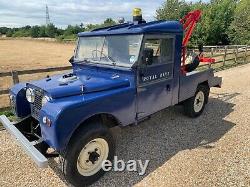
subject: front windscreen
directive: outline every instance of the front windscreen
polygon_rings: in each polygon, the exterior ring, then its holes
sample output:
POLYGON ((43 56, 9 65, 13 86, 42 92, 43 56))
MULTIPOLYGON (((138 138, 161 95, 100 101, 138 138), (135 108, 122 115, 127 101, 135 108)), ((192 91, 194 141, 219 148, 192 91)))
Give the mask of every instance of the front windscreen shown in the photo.
POLYGON ((81 63, 93 63, 109 65, 114 65, 126 67, 131 67, 138 59, 141 44, 142 40, 142 35, 108 35, 110 36, 87 37, 80 37, 79 40, 77 50, 75 56, 75 61, 81 63))

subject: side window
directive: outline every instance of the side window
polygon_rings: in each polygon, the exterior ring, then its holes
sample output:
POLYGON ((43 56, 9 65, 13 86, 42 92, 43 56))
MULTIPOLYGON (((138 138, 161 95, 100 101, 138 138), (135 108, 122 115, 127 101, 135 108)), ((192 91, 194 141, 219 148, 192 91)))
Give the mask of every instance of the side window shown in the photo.
POLYGON ((171 63, 172 63, 173 57, 173 38, 165 38, 157 39, 151 38, 153 39, 148 39, 145 41, 145 45, 144 47, 149 49, 153 49, 153 61, 152 65, 156 64, 171 63))

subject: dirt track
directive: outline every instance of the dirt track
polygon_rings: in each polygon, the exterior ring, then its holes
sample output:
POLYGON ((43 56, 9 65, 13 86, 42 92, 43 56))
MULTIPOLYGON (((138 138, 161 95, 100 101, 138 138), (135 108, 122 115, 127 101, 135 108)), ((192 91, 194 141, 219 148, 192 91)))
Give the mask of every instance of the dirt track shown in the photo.
MULTIPOLYGON (((140 176, 136 173, 124 172, 112 172, 108 173, 93 186, 129 186, 133 185, 142 186, 237 186, 250 186, 250 77, 249 73, 250 69, 250 64, 242 66, 220 72, 217 74, 223 76, 224 82, 222 89, 212 89, 209 103, 203 115, 196 119, 191 119, 186 117, 181 114, 181 107, 172 107, 156 114, 151 119, 137 126, 129 127, 117 131, 117 148, 116 155, 121 159, 127 160, 134 159, 150 160, 145 176, 140 176)), ((33 163, 13 141, 10 136, 4 130, 0 134, 0 158, 1 162, 0 173, 0 186, 66 186, 65 182, 62 178, 55 164, 54 160, 50 160, 50 168, 44 170, 38 169, 33 163)))

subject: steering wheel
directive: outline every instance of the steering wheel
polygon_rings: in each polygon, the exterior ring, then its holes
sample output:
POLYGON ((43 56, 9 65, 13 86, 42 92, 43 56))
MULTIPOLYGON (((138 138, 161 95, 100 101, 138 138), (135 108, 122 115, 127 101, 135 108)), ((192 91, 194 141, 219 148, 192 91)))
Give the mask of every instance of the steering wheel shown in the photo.
POLYGON ((106 58, 113 62, 115 62, 115 60, 111 57, 103 53, 103 51, 96 49, 94 50, 92 50, 92 57, 95 58, 94 56, 94 52, 99 52, 101 54, 100 57, 100 59, 102 55, 106 58))

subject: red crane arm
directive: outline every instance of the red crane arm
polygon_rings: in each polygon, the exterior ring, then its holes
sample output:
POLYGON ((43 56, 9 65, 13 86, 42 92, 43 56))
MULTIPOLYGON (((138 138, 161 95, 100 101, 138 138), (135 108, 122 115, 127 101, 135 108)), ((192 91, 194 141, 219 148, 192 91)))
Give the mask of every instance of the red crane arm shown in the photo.
POLYGON ((180 20, 180 21, 183 25, 183 27, 185 34, 182 45, 184 47, 186 47, 188 43, 194 29, 201 16, 201 11, 199 10, 196 10, 189 12, 185 17, 180 20))
MULTIPOLYGON (((202 14, 201 10, 195 10, 190 12, 186 15, 180 20, 180 23, 182 23, 184 32, 184 36, 182 44, 182 66, 184 69, 185 63, 186 57, 186 53, 187 45, 189 41, 193 31, 197 23, 200 19, 202 14)), ((200 53, 199 58, 200 62, 211 63, 213 63, 215 60, 211 58, 206 58, 201 54, 200 53)), ((186 70, 182 70, 184 71, 186 70)))
POLYGON ((201 11, 199 10, 195 10, 190 12, 181 19, 180 22, 181 23, 183 24, 184 36, 182 44, 182 66, 186 65, 185 64, 186 56, 186 51, 187 45, 189 41, 193 31, 196 25, 196 24, 199 20, 201 16, 201 11))

